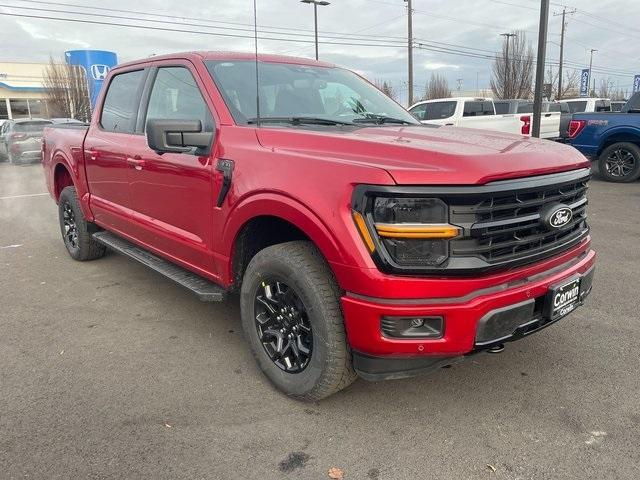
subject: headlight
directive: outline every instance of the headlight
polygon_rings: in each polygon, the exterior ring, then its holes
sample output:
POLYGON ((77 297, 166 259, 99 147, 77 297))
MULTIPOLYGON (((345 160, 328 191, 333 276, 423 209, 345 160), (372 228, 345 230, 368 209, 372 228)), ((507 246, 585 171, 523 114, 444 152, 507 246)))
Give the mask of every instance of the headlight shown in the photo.
POLYGON ((364 219, 358 212, 354 212, 354 218, 360 232, 371 251, 370 242, 371 232, 385 252, 376 252, 381 256, 387 255, 398 267, 438 267, 447 260, 449 252, 449 239, 460 235, 460 227, 448 224, 448 207, 442 200, 435 198, 373 197, 367 203, 369 226, 373 228, 373 232, 363 231, 364 219))

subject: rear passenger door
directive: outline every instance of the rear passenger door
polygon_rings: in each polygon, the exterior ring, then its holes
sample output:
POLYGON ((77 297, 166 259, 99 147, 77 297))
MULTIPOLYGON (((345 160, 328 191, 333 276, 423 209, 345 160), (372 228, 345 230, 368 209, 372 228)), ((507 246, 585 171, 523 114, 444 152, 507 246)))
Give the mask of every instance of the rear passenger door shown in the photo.
MULTIPOLYGON (((159 154, 149 148, 144 135, 137 139, 136 148, 138 155, 132 162, 129 172, 130 186, 138 239, 171 259, 177 260, 196 270, 210 272, 213 264, 211 242, 213 227, 212 222, 215 199, 213 193, 213 155, 199 156, 195 148, 183 153, 167 153, 159 154)), ((203 131, 214 132, 214 119, 211 106, 207 103, 203 85, 191 63, 172 61, 168 63, 160 63, 150 72, 137 129, 143 134, 148 119, 179 120, 200 120, 203 131)))
POLYGON ((107 88, 101 110, 94 120, 85 139, 84 150, 87 180, 91 197, 91 207, 97 223, 126 236, 131 236, 131 199, 129 193, 129 165, 127 160, 132 154, 132 147, 141 135, 136 135, 135 130, 140 100, 148 71, 139 68, 134 70, 118 73, 112 77, 107 88))

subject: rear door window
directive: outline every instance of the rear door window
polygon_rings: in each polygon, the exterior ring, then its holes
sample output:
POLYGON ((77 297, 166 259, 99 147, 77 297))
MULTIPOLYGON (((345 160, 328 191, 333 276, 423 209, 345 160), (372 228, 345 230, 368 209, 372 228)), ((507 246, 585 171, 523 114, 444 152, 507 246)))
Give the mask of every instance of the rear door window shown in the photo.
POLYGON ((610 112, 611 110, 611 105, 609 101, 603 100, 597 100, 595 103, 595 111, 598 112, 610 112))
POLYGON ((464 104, 463 116, 467 117, 470 116, 478 116, 493 115, 495 114, 495 110, 492 102, 484 101, 469 101, 464 104))
POLYGON ((533 102, 519 102, 517 108, 517 112, 515 113, 533 113, 533 102))
POLYGON ((573 102, 567 102, 571 113, 577 113, 584 112, 586 108, 587 102, 585 101, 577 101, 573 102))
POLYGON ((113 77, 109 85, 103 105, 100 121, 102 128, 110 132, 125 133, 133 133, 135 129, 135 118, 138 110, 140 95, 145 74, 145 70, 138 70, 119 74, 113 77))
POLYGON ((508 114, 509 112, 509 103, 507 102, 494 102, 496 114, 508 114))

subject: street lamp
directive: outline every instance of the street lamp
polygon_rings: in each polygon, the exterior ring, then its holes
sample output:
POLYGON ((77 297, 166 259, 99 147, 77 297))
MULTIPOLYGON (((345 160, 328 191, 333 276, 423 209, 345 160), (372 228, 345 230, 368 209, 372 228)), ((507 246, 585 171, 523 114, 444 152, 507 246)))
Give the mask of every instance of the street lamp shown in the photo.
POLYGON ((330 4, 330 2, 323 0, 301 0, 301 3, 313 4, 314 8, 314 15, 315 37, 315 59, 318 60, 318 31, 317 8, 319 6, 326 6, 330 4))

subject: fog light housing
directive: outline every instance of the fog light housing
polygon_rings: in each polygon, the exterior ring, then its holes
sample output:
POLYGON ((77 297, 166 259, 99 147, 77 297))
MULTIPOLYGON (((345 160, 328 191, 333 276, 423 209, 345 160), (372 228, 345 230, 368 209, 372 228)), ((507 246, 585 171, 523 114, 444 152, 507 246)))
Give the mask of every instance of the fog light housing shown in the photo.
POLYGON ((429 339, 435 339, 442 338, 444 331, 444 321, 443 317, 435 316, 417 316, 411 317, 385 316, 381 318, 381 330, 384 336, 392 338, 429 339))

